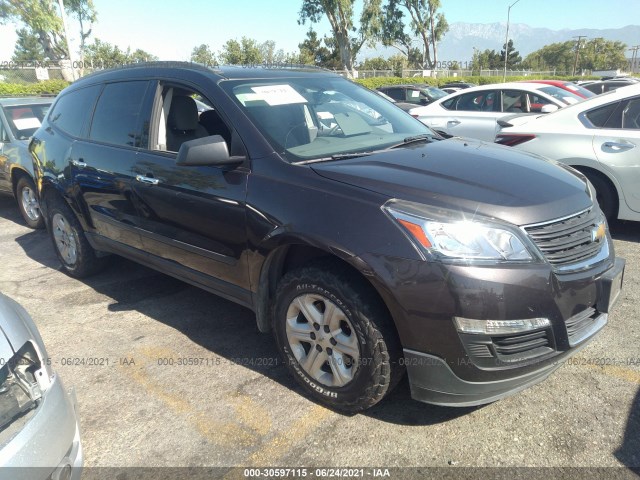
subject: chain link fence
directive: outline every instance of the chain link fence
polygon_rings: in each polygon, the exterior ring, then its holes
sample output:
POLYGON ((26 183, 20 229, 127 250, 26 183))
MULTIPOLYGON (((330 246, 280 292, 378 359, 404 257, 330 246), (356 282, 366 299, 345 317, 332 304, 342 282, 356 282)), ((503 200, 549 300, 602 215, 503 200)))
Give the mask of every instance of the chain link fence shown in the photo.
MULTIPOLYGON (((72 81, 94 71, 108 67, 102 65, 82 64, 78 61, 78 68, 43 65, 26 65, 10 62, 0 62, 0 82, 24 84, 29 84, 47 80, 61 80, 72 81)), ((360 70, 356 72, 356 78, 362 79, 380 77, 417 78, 427 77, 432 78, 449 78, 474 76, 499 77, 504 76, 504 70, 453 70, 449 69, 439 70, 360 70)), ((532 76, 548 76, 564 75, 567 73, 554 70, 543 71, 521 70, 507 70, 507 76, 517 76, 521 77, 532 76)))

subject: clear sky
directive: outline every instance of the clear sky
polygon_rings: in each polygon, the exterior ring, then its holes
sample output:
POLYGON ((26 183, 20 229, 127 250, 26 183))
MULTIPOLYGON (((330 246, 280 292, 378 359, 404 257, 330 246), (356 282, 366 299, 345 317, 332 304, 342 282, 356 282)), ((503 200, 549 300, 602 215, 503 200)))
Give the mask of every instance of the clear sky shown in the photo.
MULTIPOLYGON (((248 36, 259 41, 274 40, 277 48, 297 52, 297 46, 304 38, 308 25, 297 25, 298 14, 302 0, 185 0, 181 2, 161 0, 93 0, 99 15, 93 30, 94 37, 118 45, 125 50, 129 45, 132 49, 141 48, 163 59, 187 60, 194 46, 206 43, 217 53, 227 39, 248 36)), ((640 23, 640 0, 520 0, 511 10, 511 23, 525 23, 533 27, 546 27, 554 30, 584 28, 617 28, 640 23)), ((506 22, 508 6, 516 0, 441 0, 442 10, 449 22, 485 23, 506 22)), ((15 25, 0 26, 0 61, 11 59, 15 42, 15 25)), ((330 31, 327 20, 314 27, 321 35, 330 31)), ((71 27, 77 25, 70 19, 71 27)))

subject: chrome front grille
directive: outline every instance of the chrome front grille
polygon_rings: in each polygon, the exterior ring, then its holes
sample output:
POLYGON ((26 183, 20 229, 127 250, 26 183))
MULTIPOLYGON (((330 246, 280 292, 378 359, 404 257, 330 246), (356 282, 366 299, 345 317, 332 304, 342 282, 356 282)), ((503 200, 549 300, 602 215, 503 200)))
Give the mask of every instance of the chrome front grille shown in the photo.
POLYGON ((606 236, 597 236, 599 227, 605 222, 603 215, 596 207, 572 216, 540 224, 525 226, 524 230, 539 248, 552 266, 560 267, 574 264, 588 260, 598 254, 606 241, 606 236))

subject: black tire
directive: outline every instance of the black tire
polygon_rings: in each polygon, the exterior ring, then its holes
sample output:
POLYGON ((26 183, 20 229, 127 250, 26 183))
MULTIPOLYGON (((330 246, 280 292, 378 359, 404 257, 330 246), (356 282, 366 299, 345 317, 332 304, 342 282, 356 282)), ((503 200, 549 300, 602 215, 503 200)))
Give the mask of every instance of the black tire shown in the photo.
POLYGON ((56 199, 46 206, 46 211, 48 216, 49 232, 55 251, 65 273, 74 278, 83 278, 98 272, 106 267, 106 257, 98 257, 87 240, 81 225, 70 207, 61 199, 56 199), (61 244, 65 242, 67 246, 73 245, 73 248, 65 249, 61 244), (59 241, 62 236, 62 242, 59 241))
POLYGON ((40 229, 44 228, 44 221, 37 199, 36 187, 32 180, 26 176, 22 176, 18 181, 15 189, 16 199, 20 213, 28 226, 33 229, 40 229))
POLYGON ((330 268, 312 265, 286 273, 278 285, 273 320, 273 329, 277 345, 289 370, 308 395, 320 403, 340 412, 353 413, 367 409, 382 400, 396 385, 404 373, 404 368, 398 360, 402 354, 400 343, 387 310, 371 287, 345 267, 330 264, 330 268), (302 309, 296 314, 298 306, 297 299, 313 299, 317 297, 317 308, 312 315, 319 315, 324 319, 327 308, 338 307, 333 319, 344 318, 339 321, 341 331, 335 335, 322 327, 317 328, 308 321, 302 309), (292 345, 288 337, 289 322, 293 322, 298 329, 308 325, 311 333, 323 331, 323 338, 315 337, 308 342, 295 340, 292 345), (310 360, 313 353, 318 359, 323 378, 332 378, 331 383, 321 381, 303 368, 304 360, 310 360), (347 351, 342 343, 336 342, 336 337, 342 342, 346 339, 357 343, 359 358, 355 362, 353 357, 343 354, 341 350, 347 351), (337 365, 344 365, 340 375, 335 375, 337 365), (335 383, 351 376, 342 386, 335 383), (314 348, 320 348, 319 353, 315 355, 314 348), (322 341, 325 347, 318 345, 322 341))
POLYGON ((617 219, 618 213, 618 199, 616 191, 610 183, 605 179, 601 175, 589 172, 584 174, 592 184, 596 191, 596 198, 601 210, 609 222, 617 219))

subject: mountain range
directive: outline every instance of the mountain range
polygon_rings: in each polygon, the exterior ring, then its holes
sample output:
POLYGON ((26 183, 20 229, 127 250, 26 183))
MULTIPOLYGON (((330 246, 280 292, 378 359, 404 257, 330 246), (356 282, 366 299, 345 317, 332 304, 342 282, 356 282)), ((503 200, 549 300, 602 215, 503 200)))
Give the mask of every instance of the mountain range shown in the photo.
MULTIPOLYGON (((545 28, 536 28, 520 23, 510 23, 509 28, 509 38, 513 40, 514 46, 523 58, 527 55, 549 44, 571 40, 578 36, 585 36, 589 39, 601 37, 607 40, 624 42, 629 47, 640 44, 640 25, 632 25, 615 29, 572 29, 553 30, 545 28)), ((449 30, 438 45, 438 61, 448 61, 469 62, 473 55, 473 48, 483 51, 487 49, 500 51, 505 42, 506 22, 485 24, 460 22, 451 24, 449 30)), ((381 56, 386 58, 399 52, 394 47, 385 48, 381 47, 373 49, 363 49, 359 57, 365 58, 381 56)), ((632 56, 629 51, 627 57, 632 56)))

